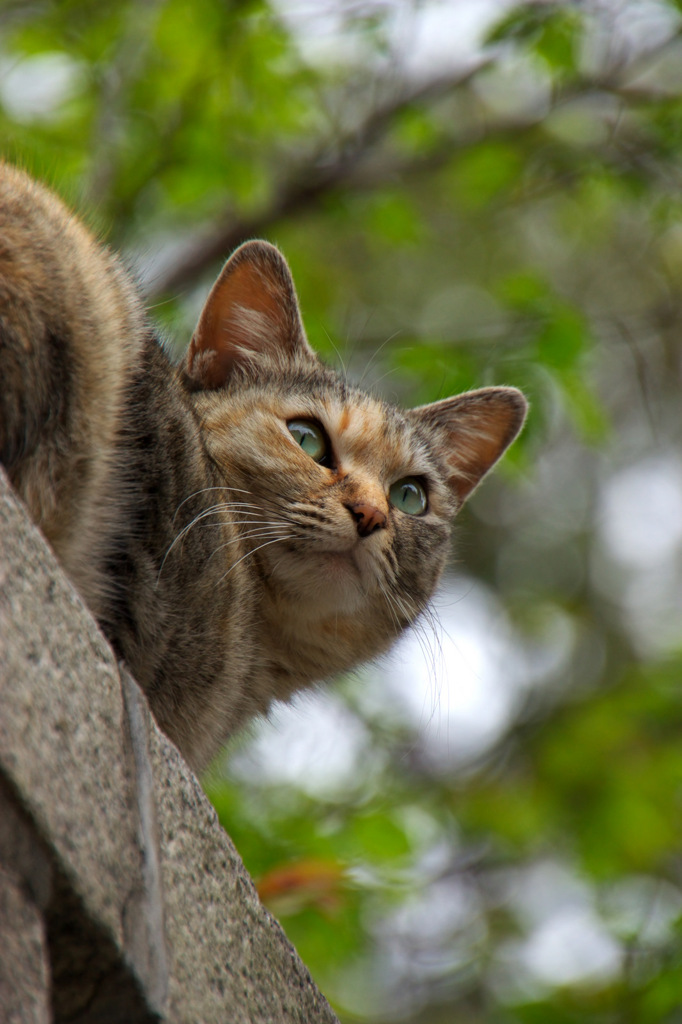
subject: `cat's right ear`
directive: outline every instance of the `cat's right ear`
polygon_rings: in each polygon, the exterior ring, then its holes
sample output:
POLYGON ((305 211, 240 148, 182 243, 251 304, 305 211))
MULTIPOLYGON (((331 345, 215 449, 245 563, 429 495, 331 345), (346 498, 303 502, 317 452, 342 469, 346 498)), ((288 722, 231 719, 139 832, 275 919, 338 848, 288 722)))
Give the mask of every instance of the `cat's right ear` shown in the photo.
POLYGON ((514 387, 488 387, 462 394, 411 410, 407 415, 420 421, 434 431, 434 442, 448 468, 448 482, 460 506, 464 502, 520 432, 527 414, 528 404, 523 394, 514 387))
POLYGON ((201 313, 187 353, 186 368, 189 377, 201 388, 219 388, 226 384, 235 367, 264 359, 280 367, 294 362, 309 361, 316 358, 306 339, 291 272, 282 254, 272 245, 264 241, 249 241, 239 247, 227 262, 212 289, 201 313))

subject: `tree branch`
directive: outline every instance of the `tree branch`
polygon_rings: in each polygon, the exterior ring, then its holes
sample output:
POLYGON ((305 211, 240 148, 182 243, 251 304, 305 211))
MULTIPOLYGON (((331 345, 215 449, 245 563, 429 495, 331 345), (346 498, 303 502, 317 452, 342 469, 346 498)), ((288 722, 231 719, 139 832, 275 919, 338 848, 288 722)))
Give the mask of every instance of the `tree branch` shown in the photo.
POLYGON ((325 197, 337 189, 350 184, 359 165, 373 148, 388 132, 401 112, 418 103, 441 96, 466 84, 491 59, 485 58, 458 75, 437 79, 388 100, 371 110, 364 122, 347 132, 343 138, 326 147, 299 167, 294 168, 263 210, 249 217, 238 218, 230 211, 223 215, 216 227, 195 237, 174 264, 151 281, 147 290, 148 300, 189 286, 216 261, 227 256, 241 242, 262 234, 273 224, 289 216, 314 207, 325 197))
MULTIPOLYGON (((148 301, 191 286, 212 264, 224 258, 245 240, 265 234, 279 221, 317 206, 327 196, 340 189, 354 188, 369 191, 396 180, 433 171, 444 165, 455 155, 492 136, 496 138, 514 137, 533 129, 546 118, 547 113, 483 124, 460 136, 440 142, 428 152, 404 161, 384 161, 372 167, 362 167, 373 150, 385 137, 401 113, 415 104, 432 101, 466 85, 482 68, 493 63, 494 57, 488 55, 462 73, 439 78, 389 99, 373 108, 362 123, 292 170, 262 210, 248 217, 235 216, 232 210, 226 211, 212 229, 195 235, 172 265, 152 278, 147 287, 148 301)), ((591 80, 585 79, 574 81, 555 94, 551 110, 575 99, 607 92, 630 104, 661 101, 656 90, 632 87, 625 80, 624 69, 620 68, 618 76, 591 80)), ((680 37, 677 33, 645 58, 658 55, 680 37)))

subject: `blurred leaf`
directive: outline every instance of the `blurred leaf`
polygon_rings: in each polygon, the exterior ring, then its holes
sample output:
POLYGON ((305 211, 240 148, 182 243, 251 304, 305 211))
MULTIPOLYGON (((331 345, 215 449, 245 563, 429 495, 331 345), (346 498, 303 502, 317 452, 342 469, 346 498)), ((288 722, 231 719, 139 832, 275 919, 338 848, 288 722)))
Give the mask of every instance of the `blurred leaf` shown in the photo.
POLYGON ((368 861, 383 864, 405 856, 411 850, 403 829, 396 822, 393 813, 366 813, 357 816, 351 824, 349 838, 356 853, 368 861))
POLYGON ((602 405, 587 383, 584 375, 579 373, 564 372, 562 376, 562 382, 572 417, 584 439, 589 442, 594 443, 602 441, 608 436, 609 424, 602 405))
POLYGON ((521 155, 516 147, 499 142, 483 142, 460 157, 455 167, 455 182, 464 204, 483 205, 490 202, 512 186, 518 179, 522 169, 521 155))
POLYGON ((487 36, 487 43, 513 42, 525 44, 545 60, 554 72, 575 72, 576 51, 577 44, 583 29, 583 18, 579 9, 576 5, 562 3, 561 0, 542 0, 519 5, 506 15, 487 36))
POLYGON ((307 906, 313 906, 326 913, 333 914, 343 903, 343 891, 346 884, 344 870, 340 865, 332 861, 306 859, 274 867, 259 878, 256 883, 259 896, 275 913, 288 915, 297 913, 307 906))
POLYGON ((369 225, 381 238, 390 243, 401 244, 416 244, 423 238, 424 232, 422 224, 414 205, 404 193, 385 191, 372 203, 369 221, 369 225))

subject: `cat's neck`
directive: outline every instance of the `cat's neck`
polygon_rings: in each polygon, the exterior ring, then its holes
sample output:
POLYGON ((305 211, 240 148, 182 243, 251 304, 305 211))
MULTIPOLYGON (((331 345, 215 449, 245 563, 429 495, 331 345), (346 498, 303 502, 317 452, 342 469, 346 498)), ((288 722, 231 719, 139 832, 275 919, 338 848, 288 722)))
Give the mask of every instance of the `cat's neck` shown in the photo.
POLYGON ((342 614, 326 610, 316 611, 315 607, 292 601, 290 597, 268 586, 266 581, 260 596, 260 649, 264 671, 277 682, 273 698, 286 700, 303 685, 309 685, 349 669, 360 661, 369 659, 383 652, 377 646, 377 632, 386 637, 384 648, 388 648, 395 634, 388 623, 385 630, 378 630, 376 621, 371 623, 355 614, 342 614))

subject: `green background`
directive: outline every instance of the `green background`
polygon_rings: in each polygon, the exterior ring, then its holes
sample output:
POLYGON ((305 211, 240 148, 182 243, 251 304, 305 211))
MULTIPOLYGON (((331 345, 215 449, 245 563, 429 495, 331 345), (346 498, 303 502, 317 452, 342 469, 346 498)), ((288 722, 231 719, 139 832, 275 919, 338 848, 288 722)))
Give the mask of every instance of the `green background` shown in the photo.
POLYGON ((486 4, 487 24, 476 0, 439 3, 283 3, 156 0, 117 2, 0 1, 0 136, 2 153, 54 186, 135 267, 162 332, 182 349, 222 258, 245 237, 264 236, 280 245, 292 266, 311 343, 323 356, 391 399, 412 405, 492 382, 524 389, 532 409, 523 437, 461 515, 451 580, 403 661, 367 668, 301 705, 288 723, 242 738, 206 780, 207 791, 263 893, 344 1022, 669 1022, 682 1021, 680 805, 682 793, 682 401, 682 16, 674 2, 486 4), (453 652, 469 633, 484 650, 482 677, 492 670, 500 712, 488 737, 473 743, 447 705, 458 698, 453 652), (420 716, 392 685, 414 666, 418 640, 427 687, 420 716), (323 750, 314 746, 316 722, 332 720, 323 750), (459 620, 472 629, 449 639, 459 620), (477 8, 477 35, 465 28, 477 8))

